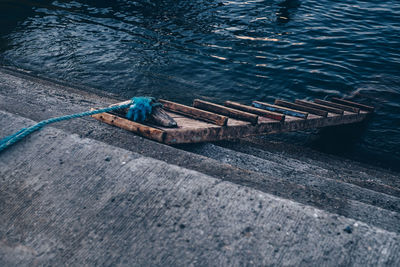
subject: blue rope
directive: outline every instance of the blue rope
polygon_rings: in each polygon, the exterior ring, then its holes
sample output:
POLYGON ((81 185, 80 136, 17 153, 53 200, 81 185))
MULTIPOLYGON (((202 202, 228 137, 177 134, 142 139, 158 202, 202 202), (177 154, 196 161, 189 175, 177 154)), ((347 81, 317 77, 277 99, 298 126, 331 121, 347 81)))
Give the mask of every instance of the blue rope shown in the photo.
POLYGON ((76 118, 102 113, 113 111, 121 109, 129 108, 127 118, 132 120, 132 114, 134 114, 134 120, 140 119, 144 120, 146 119, 146 115, 151 113, 153 107, 160 103, 151 103, 154 102, 154 98, 144 97, 133 97, 129 103, 123 105, 119 105, 101 109, 90 111, 69 115, 53 118, 41 121, 35 125, 25 128, 23 128, 17 132, 4 138, 0 142, 0 152, 10 146, 21 140, 30 134, 36 131, 42 129, 46 125, 53 123, 76 118))
POLYGON ((127 113, 126 117, 131 120, 136 121, 142 121, 146 120, 147 114, 151 114, 152 113, 152 109, 153 107, 161 105, 161 103, 157 103, 153 97, 134 97, 132 99, 134 103, 127 113))

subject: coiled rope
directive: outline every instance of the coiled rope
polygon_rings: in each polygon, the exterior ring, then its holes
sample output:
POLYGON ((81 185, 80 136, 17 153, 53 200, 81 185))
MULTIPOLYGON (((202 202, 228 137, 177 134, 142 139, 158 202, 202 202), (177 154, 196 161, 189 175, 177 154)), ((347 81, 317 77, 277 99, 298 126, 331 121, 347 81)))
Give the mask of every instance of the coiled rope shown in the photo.
POLYGON ((41 129, 45 126, 53 123, 92 115, 107 112, 123 109, 129 108, 127 115, 127 118, 136 121, 142 121, 146 119, 146 116, 152 112, 152 107, 160 104, 155 102, 154 98, 148 97, 133 97, 129 103, 121 105, 114 106, 96 110, 83 112, 75 114, 58 117, 53 118, 41 121, 35 125, 25 128, 23 128, 17 132, 4 138, 0 142, 0 152, 12 145, 21 140, 32 133, 41 129))

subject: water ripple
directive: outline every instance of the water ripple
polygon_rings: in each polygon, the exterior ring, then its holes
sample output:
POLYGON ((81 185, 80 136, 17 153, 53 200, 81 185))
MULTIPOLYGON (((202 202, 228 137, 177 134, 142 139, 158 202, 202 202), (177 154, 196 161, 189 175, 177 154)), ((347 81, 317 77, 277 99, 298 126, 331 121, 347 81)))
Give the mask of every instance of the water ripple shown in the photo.
POLYGON ((400 160, 396 151, 400 151, 398 129, 400 122, 400 41, 398 34, 400 27, 400 3, 396 1, 377 1, 281 0, 227 1, 207 0, 179 1, 165 0, 127 1, 61 0, 36 2, 4 0, 0 4, 0 62, 36 71, 46 75, 82 83, 119 94, 125 97, 142 94, 153 95, 187 103, 194 97, 201 97, 220 102, 226 99, 245 101, 256 99, 269 101, 276 97, 283 98, 323 97, 333 94, 376 104, 378 111, 366 133, 351 153, 368 153, 382 158, 389 157, 400 160))

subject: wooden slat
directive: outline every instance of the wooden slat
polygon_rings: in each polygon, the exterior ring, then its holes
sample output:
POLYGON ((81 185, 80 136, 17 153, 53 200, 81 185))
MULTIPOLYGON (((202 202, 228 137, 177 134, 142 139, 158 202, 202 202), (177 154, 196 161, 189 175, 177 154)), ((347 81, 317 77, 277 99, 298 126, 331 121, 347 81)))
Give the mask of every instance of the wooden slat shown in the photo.
POLYGON ((320 99, 315 99, 314 102, 322 105, 329 106, 340 109, 351 112, 356 113, 358 114, 360 111, 360 109, 358 108, 344 105, 332 102, 320 99))
POLYGON ((369 106, 362 104, 358 103, 343 99, 335 98, 337 97, 333 97, 330 99, 334 102, 339 103, 341 104, 350 106, 360 108, 362 110, 368 111, 370 112, 374 112, 375 108, 371 106, 369 106))
POLYGON ((147 138, 155 140, 160 142, 164 142, 165 134, 166 133, 162 130, 151 127, 135 122, 129 120, 118 116, 107 113, 102 113, 98 114, 92 115, 92 117, 99 120, 111 125, 114 125, 127 130, 131 131, 147 138))
POLYGON ((302 119, 307 119, 308 115, 308 113, 287 108, 274 105, 267 103, 257 101, 253 101, 252 105, 257 108, 265 109, 270 111, 275 112, 283 113, 283 114, 295 117, 304 118, 302 119))
POLYGON ((305 106, 299 104, 293 103, 287 101, 281 100, 275 100, 275 105, 276 105, 302 111, 307 112, 311 113, 309 114, 319 115, 317 116, 327 117, 328 113, 327 111, 322 110, 305 106))
POLYGON ((228 117, 220 115, 192 107, 180 104, 165 100, 160 99, 159 102, 163 104, 163 108, 168 110, 174 112, 193 118, 212 123, 220 126, 224 126, 227 124, 228 118, 228 117))
POLYGON ((323 110, 328 111, 328 112, 343 115, 344 113, 344 111, 336 108, 330 107, 323 105, 307 101, 303 100, 297 100, 299 99, 295 100, 295 103, 306 106, 323 110))
POLYGON ((236 119, 250 122, 253 124, 257 124, 258 120, 258 116, 253 114, 234 109, 230 108, 220 105, 205 101, 197 99, 195 99, 193 103, 193 106, 197 108, 213 112, 230 117, 236 119))
POLYGON ((257 108, 241 104, 236 102, 231 101, 227 101, 223 104, 226 106, 230 107, 247 112, 261 116, 269 118, 280 121, 280 122, 284 121, 285 117, 285 115, 257 108))

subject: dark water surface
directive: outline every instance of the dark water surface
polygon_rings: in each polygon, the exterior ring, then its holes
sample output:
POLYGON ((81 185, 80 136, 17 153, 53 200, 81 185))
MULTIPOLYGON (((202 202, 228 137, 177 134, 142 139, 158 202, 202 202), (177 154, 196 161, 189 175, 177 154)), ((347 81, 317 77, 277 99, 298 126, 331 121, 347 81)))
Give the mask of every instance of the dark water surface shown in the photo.
POLYGON ((117 1, 32 1, 0 0, 0 63, 34 71, 45 76, 81 83, 119 94, 124 97, 140 95, 149 95, 171 99, 189 104, 193 98, 203 98, 218 102, 229 99, 245 103, 254 100, 272 101, 276 98, 290 99, 301 98, 323 98, 328 95, 337 95, 377 106, 377 113, 359 137, 345 143, 346 138, 336 139, 331 136, 330 146, 321 136, 310 138, 310 145, 326 151, 379 164, 399 170, 400 164, 400 1, 331 1, 325 0, 235 1, 199 0, 181 1, 177 0, 117 1))

